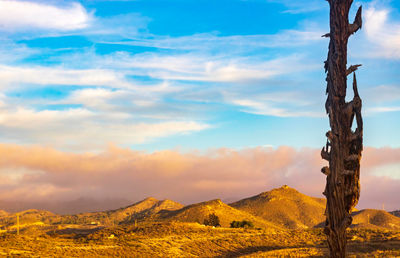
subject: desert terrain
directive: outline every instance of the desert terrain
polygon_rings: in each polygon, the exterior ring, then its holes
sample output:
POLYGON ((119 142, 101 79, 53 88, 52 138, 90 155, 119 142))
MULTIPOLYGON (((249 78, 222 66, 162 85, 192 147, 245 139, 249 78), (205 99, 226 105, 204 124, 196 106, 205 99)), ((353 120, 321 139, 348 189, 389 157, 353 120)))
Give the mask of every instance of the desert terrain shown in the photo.
MULTIPOLYGON (((225 203, 218 199, 185 206, 171 200, 158 200, 154 198, 148 198, 130 206, 110 211, 86 213, 74 215, 58 215, 47 211, 29 210, 16 213, 0 212, 0 255, 5 256, 40 257, 46 256, 83 257, 125 257, 129 256, 146 257, 280 257, 288 256, 305 257, 323 257, 329 254, 323 231, 325 200, 307 196, 288 186, 284 186, 229 204, 225 203), (214 226, 210 215, 218 218, 218 226, 214 226), (238 224, 233 228, 233 221, 250 223, 238 224)), ((400 256, 400 219, 397 212, 389 213, 382 210, 367 210, 353 211, 353 225, 348 231, 348 251, 350 257, 389 257, 400 256)))

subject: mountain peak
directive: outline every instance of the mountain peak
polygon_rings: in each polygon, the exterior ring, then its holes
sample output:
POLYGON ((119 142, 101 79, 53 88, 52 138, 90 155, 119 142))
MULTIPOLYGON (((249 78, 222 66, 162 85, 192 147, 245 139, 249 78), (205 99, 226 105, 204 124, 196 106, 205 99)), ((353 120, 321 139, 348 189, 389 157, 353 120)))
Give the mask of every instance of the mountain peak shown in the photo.
POLYGON ((148 197, 143 200, 139 202, 158 202, 159 200, 153 197, 148 197))
POLYGON ((269 191, 270 192, 292 192, 301 193, 299 192, 294 188, 292 188, 287 185, 284 185, 278 188, 275 188, 269 191))
POLYGON ((311 227, 325 220, 324 214, 325 208, 325 202, 323 199, 310 197, 299 192, 295 189, 285 185, 284 186, 267 191, 252 197, 247 198, 231 204, 231 206, 263 218, 276 224, 288 228, 294 229, 311 227))
POLYGON ((213 199, 215 200, 211 200, 204 202, 204 204, 209 205, 217 205, 222 206, 220 205, 225 205, 227 204, 223 203, 221 199, 213 199))

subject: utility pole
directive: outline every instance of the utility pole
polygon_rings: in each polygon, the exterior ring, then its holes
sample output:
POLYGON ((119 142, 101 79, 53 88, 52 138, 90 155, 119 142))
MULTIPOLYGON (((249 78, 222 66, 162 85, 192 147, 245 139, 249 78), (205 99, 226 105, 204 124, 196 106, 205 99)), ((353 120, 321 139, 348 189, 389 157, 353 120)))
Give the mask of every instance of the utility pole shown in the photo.
POLYGON ((352 224, 351 212, 358 202, 360 194, 360 185, 359 180, 361 155, 363 147, 363 123, 361 114, 362 102, 358 92, 355 72, 360 65, 352 65, 347 68, 347 46, 349 37, 362 27, 362 7, 358 9, 354 22, 349 24, 349 13, 353 0, 328 0, 330 7, 330 32, 323 36, 330 39, 328 57, 325 64, 327 86, 326 93, 328 95, 325 106, 329 119, 331 130, 326 133, 327 142, 321 153, 322 158, 330 163, 320 171, 327 176, 325 189, 323 193, 327 197, 326 216, 326 223, 324 231, 327 237, 331 257, 345 258, 346 254, 346 228, 352 224), (353 73, 353 87, 354 97, 352 101, 346 103, 347 77, 353 73), (354 119, 357 124, 357 128, 353 133, 352 126, 354 119))
POLYGON ((17 213, 17 235, 21 234, 18 232, 20 232, 19 227, 19 213, 17 213))

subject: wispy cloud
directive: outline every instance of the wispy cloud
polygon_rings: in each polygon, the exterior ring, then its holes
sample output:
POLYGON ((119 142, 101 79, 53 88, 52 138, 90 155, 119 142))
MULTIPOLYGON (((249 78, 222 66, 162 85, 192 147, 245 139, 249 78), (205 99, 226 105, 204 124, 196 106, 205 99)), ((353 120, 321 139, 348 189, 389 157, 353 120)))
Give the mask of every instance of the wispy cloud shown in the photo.
POLYGON ((1 38, 0 41, 0 59, 2 64, 8 63, 10 64, 38 53, 39 53, 39 51, 28 47, 25 45, 16 43, 13 41, 9 39, 5 38, 1 38))
POLYGON ((235 48, 235 52, 258 48, 286 48, 304 46, 323 41, 321 38, 322 31, 317 28, 304 28, 304 30, 283 30, 276 34, 266 35, 245 35, 223 36, 218 33, 205 33, 179 37, 161 36, 152 35, 150 38, 140 37, 134 37, 133 40, 115 41, 99 41, 99 43, 110 44, 115 44, 135 46, 143 46, 164 49, 195 50, 208 50, 224 48, 232 51, 232 48, 235 48))
MULTIPOLYGON (((266 57, 262 56, 254 57, 235 54, 229 55, 229 50, 225 53, 213 54, 209 52, 191 52, 183 54, 179 53, 159 53, 149 52, 133 55, 126 52, 120 52, 102 56, 97 55, 89 51, 84 58, 92 65, 106 69, 112 69, 122 71, 128 75, 133 75, 148 76, 154 78, 163 80, 186 81, 230 82, 232 83, 241 82, 247 82, 263 80, 285 74, 293 74, 306 71, 314 71, 320 68, 321 65, 312 60, 308 59, 308 56, 300 54, 285 55, 276 57, 266 57)), ((80 56, 72 56, 70 60, 66 59, 66 63, 74 64, 80 56)))
POLYGON ((400 100, 400 86, 392 85, 381 85, 376 87, 370 88, 365 90, 365 97, 369 100, 367 101, 378 103, 386 103, 400 100))
POLYGON ((145 53, 133 55, 123 52, 102 56, 89 51, 85 54, 62 57, 63 65, 50 67, 40 66, 33 67, 0 65, 0 75, 3 85, 13 83, 73 85, 96 86, 111 86, 117 88, 133 88, 133 84, 126 80, 126 76, 147 76, 157 79, 165 80, 186 81, 231 82, 258 81, 285 74, 291 74, 303 71, 311 71, 319 69, 320 65, 309 60, 303 55, 292 55, 266 59, 237 56, 215 55, 208 53, 169 54, 145 53), (82 67, 89 67, 79 69, 67 68, 77 63, 82 67))
POLYGON ((115 71, 106 69, 68 69, 61 67, 45 67, 41 66, 33 67, 9 66, 5 65, 0 65, 0 78, 1 82, 0 84, 3 88, 12 85, 28 84, 49 85, 70 85, 93 86, 105 86, 119 88, 130 88, 135 86, 125 80, 122 75, 115 71))
MULTIPOLYGON (((321 29, 321 23, 311 17, 308 21, 293 20, 297 25, 290 27, 278 25, 272 34, 234 35, 222 32, 188 33, 175 36, 153 34, 148 25, 158 22, 130 9, 104 16, 93 13, 78 2, 40 1, 6 1, 0 1, 0 12, 8 12, 0 18, 0 23, 7 38, 0 39, 0 87, 4 93, 1 97, 2 132, 4 141, 16 140, 27 143, 54 143, 57 147, 69 149, 82 139, 86 149, 97 149, 110 139, 117 144, 133 144, 187 132, 197 132, 210 127, 212 116, 222 120, 228 119, 221 110, 279 117, 323 117, 324 86, 315 85, 313 81, 323 82, 323 59, 325 55, 327 41, 320 37, 327 31, 321 29), (75 48, 68 48, 68 43, 57 46, 64 38, 56 38, 66 35, 69 40, 80 39, 89 43, 75 48), (56 99, 46 99, 36 92, 61 91, 61 95, 56 99), (50 36, 54 46, 45 39, 33 40, 44 36, 50 36), (52 133, 53 129, 61 133, 59 139, 52 133), (155 127, 160 133, 150 133, 155 127), (5 33, 6 29, 17 33, 5 33)), ((365 35, 379 38, 377 44, 367 44, 378 47, 378 51, 365 52, 377 54, 386 49, 396 49, 395 45, 388 47, 379 40, 390 41, 388 33, 378 34, 387 26, 396 29, 396 22, 391 20, 387 7, 369 5, 367 9, 365 35)), ((396 111, 399 105, 393 98, 398 95, 395 84, 389 88, 380 88, 373 92, 371 98, 365 97, 365 109, 370 113, 396 111), (372 103, 372 98, 383 98, 392 98, 392 103, 372 103)), ((297 1, 273 0, 286 6, 286 12, 294 13, 309 12, 328 7, 327 3, 319 0, 302 3, 297 1)), ((291 18, 302 16, 282 14, 291 18)))
POLYGON ((28 31, 32 29, 45 29, 66 31, 73 30, 82 29, 90 25, 91 16, 80 3, 74 2, 66 6, 58 6, 40 3, 26 1, 4 0, 0 2, 0 30, 4 30, 10 32, 19 30, 28 31))
POLYGON ((152 117, 150 113, 147 120, 142 117, 147 115, 145 113, 137 115, 117 106, 110 108, 104 107, 106 103, 96 104, 92 105, 88 104, 87 107, 77 108, 72 107, 59 110, 37 110, 24 107, 20 105, 14 106, 2 101, 0 111, 0 124, 1 140, 7 142, 12 142, 38 144, 45 144, 60 149, 66 149, 80 152, 89 150, 94 151, 101 149, 110 142, 114 142, 119 145, 128 146, 154 141, 156 139, 173 135, 187 134, 204 130, 211 127, 207 123, 191 120, 187 117, 181 118, 176 115, 173 119, 172 116, 167 120, 157 117, 157 113, 152 117), (101 108, 97 107, 102 104, 101 108))
POLYGON ((272 101, 267 98, 263 100, 261 97, 256 100, 246 99, 232 99, 231 102, 242 107, 243 107, 242 111, 249 113, 260 115, 280 117, 323 117, 325 116, 324 112, 320 112, 316 111, 315 107, 309 107, 309 105, 301 105, 302 99, 298 99, 293 101, 285 98, 286 93, 280 93, 280 100, 276 101, 272 101), (296 107, 292 106, 298 106, 296 107))
POLYGON ((381 85, 375 87, 369 88, 364 90, 364 102, 367 103, 365 111, 366 115, 372 115, 378 113, 395 112, 400 111, 400 87, 393 85, 381 85))
POLYGON ((366 39, 368 40, 369 44, 364 47, 362 52, 364 57, 375 58, 400 59, 400 24, 398 21, 391 19, 390 10, 387 6, 379 5, 377 1, 373 1, 365 11, 365 27, 364 31, 366 39))
POLYGON ((381 106, 379 107, 374 107, 367 109, 367 113, 368 112, 372 114, 377 113, 392 112, 396 112, 400 111, 400 106, 381 106))

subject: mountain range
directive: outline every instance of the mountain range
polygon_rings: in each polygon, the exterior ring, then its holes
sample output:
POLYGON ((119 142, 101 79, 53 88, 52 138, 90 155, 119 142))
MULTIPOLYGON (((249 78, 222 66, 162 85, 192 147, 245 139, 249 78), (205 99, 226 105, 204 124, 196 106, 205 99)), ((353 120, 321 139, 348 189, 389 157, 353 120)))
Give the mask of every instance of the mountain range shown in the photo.
MULTIPOLYGON (((222 227, 229 227, 232 221, 251 221, 255 227, 274 230, 295 229, 303 229, 323 226, 325 219, 324 215, 326 200, 307 196, 287 186, 282 187, 231 203, 227 204, 218 199, 185 206, 172 200, 159 200, 150 197, 128 206, 119 209, 97 212, 82 213, 74 215, 59 215, 51 212, 31 209, 18 213, 21 225, 32 223, 54 224, 109 225, 142 223, 148 221, 169 222, 167 221, 194 222, 201 224, 212 214, 217 215, 222 227)), ((374 228, 400 230, 400 223, 399 210, 391 213, 381 210, 367 209, 353 212, 353 228, 374 228)), ((0 210, 0 226, 15 226, 17 213, 11 213, 0 210)))

